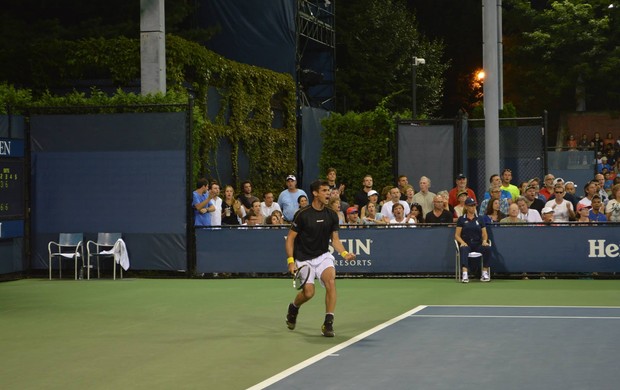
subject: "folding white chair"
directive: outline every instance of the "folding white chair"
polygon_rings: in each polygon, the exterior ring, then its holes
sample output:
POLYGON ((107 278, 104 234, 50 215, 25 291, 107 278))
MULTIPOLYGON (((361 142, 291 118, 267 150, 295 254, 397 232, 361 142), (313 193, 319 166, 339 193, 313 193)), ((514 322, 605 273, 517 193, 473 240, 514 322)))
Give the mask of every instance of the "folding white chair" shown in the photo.
MULTIPOLYGON (((462 269, 460 259, 460 246, 458 241, 454 239, 455 247, 456 247, 455 262, 456 267, 455 272, 455 280, 460 283, 462 269)), ((480 258, 480 268, 482 271, 483 263, 483 258, 481 253, 477 252, 470 252, 467 258, 480 258)), ((490 247, 492 244, 490 238, 488 241, 490 247)), ((491 271, 491 267, 489 265, 489 276, 491 271)))
MULTIPOLYGON (((97 242, 90 240, 87 243, 87 279, 90 279, 91 257, 97 257, 97 277, 100 278, 100 264, 99 259, 100 257, 112 259, 113 269, 113 279, 116 280, 116 263, 112 249, 118 240, 122 237, 122 233, 98 233, 97 242)), ((120 267, 120 276, 122 280, 122 267, 120 267)))
POLYGON ((78 280, 78 259, 82 260, 82 266, 84 266, 83 255, 83 233, 59 233, 59 242, 50 241, 48 244, 48 256, 49 278, 51 281, 52 277, 52 262, 53 258, 58 257, 59 261, 59 278, 62 278, 62 258, 73 259, 75 264, 75 280, 78 280))

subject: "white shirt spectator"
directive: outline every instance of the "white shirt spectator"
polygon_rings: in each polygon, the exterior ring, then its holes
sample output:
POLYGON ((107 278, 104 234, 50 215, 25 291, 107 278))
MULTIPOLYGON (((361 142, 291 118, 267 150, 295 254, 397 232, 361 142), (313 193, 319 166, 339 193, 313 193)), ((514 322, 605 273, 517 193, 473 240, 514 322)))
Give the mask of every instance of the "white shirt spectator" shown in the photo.
POLYGON ((276 210, 281 212, 281 210, 280 205, 276 202, 275 201, 269 206, 268 207, 264 201, 262 202, 261 203, 261 212, 263 216, 268 217, 276 210))
POLYGON ((559 204, 558 204, 554 198, 546 203, 545 207, 549 207, 553 208, 554 212, 554 219, 553 217, 554 222, 569 222, 569 208, 573 209, 572 208, 572 203, 566 200, 559 204))
MULTIPOLYGON (((389 202, 385 202, 381 208, 381 213, 385 219, 391 220, 395 218, 394 217, 392 210, 394 204, 393 201, 387 201, 389 202)), ((399 203, 403 206, 404 210, 404 214, 405 216, 409 214, 410 212, 410 208, 406 201, 400 200, 399 203)))
POLYGON ((538 222, 542 222, 542 219, 540 214, 537 210, 533 209, 528 209, 527 213, 525 214, 521 213, 521 211, 518 215, 518 218, 525 220, 524 221, 533 223, 538 222))
MULTIPOLYGON (((403 221, 399 222, 394 218, 392 218, 391 220, 390 218, 389 224, 409 224, 414 225, 414 226, 411 227, 415 227, 415 221, 416 220, 414 220, 410 218, 405 218, 403 221)), ((402 228, 406 226, 404 226, 392 226, 392 228, 402 228)))
POLYGON ((217 196, 212 200, 215 206, 215 211, 211 213, 211 225, 214 226, 219 226, 221 225, 222 205, 222 199, 218 196, 217 196))

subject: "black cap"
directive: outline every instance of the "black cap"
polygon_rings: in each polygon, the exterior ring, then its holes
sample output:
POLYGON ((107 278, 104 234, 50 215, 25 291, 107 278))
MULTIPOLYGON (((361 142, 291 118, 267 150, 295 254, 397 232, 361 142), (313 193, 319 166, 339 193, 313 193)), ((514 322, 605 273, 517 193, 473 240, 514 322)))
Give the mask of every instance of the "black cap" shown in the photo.
POLYGON ((457 180, 459 179, 463 179, 467 178, 463 173, 459 173, 456 178, 457 180))

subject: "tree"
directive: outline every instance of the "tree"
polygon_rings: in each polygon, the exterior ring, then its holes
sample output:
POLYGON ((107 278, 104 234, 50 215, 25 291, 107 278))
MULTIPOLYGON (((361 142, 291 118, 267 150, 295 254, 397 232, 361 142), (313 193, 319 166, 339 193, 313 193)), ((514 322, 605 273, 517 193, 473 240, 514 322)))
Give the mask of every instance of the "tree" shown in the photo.
POLYGON ((609 0, 568 0, 551 2, 542 10, 533 10, 528 0, 510 0, 503 3, 512 12, 505 12, 505 58, 505 95, 507 99, 516 102, 521 114, 539 114, 545 109, 560 111, 572 111, 579 107, 590 110, 616 110, 620 108, 620 80, 617 75, 620 64, 620 48, 617 41, 620 36, 620 14, 616 8, 609 8, 609 0))
MULTIPOLYGON (((124 37, 134 39, 139 38, 140 24, 140 2, 136 0, 107 0, 104 6, 98 2, 71 0, 46 1, 42 0, 22 0, 4 3, 0 15, 0 80, 23 86, 40 87, 34 81, 37 77, 41 77, 40 63, 59 59, 45 58, 46 50, 41 53, 40 48, 45 49, 56 46, 59 40, 95 39, 124 37)), ((166 32, 197 41, 206 41, 214 32, 196 28, 192 16, 198 6, 197 2, 186 0, 166 0, 166 32)), ((42 77, 53 80, 63 76, 51 73, 42 77)))
POLYGON ((406 7, 404 0, 359 0, 354 2, 338 1, 336 11, 338 71, 336 79, 339 111, 354 110, 360 111, 373 110, 384 96, 395 95, 391 100, 389 108, 398 111, 412 107, 412 57, 425 58, 426 64, 417 67, 417 103, 419 116, 430 116, 439 112, 445 82, 443 74, 449 65, 449 61, 443 59, 443 44, 440 40, 430 41, 417 32, 415 15, 406 7))

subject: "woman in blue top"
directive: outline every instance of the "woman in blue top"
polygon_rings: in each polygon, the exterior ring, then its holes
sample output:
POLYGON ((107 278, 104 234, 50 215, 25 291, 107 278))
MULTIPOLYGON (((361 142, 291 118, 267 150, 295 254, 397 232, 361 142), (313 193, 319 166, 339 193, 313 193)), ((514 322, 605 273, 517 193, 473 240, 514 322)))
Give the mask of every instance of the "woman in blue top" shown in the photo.
POLYGON ((460 246, 460 261, 462 268, 462 283, 469 283, 468 272, 469 264, 468 262, 470 253, 474 252, 481 253, 483 258, 482 276, 480 281, 485 282, 490 281, 489 269, 491 250, 485 223, 483 218, 478 218, 476 214, 476 201, 472 198, 468 198, 465 202, 465 211, 464 215, 458 218, 455 233, 455 239, 460 246))

